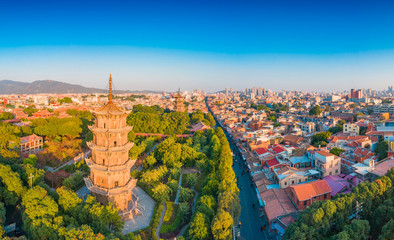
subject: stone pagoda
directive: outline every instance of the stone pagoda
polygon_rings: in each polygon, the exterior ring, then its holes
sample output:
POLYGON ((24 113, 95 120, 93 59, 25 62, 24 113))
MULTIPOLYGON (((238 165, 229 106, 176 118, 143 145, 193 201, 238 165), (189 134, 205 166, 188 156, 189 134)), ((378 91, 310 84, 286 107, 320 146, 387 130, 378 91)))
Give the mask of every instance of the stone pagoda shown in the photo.
POLYGON ((179 112, 184 112, 185 110, 184 97, 181 95, 180 90, 180 89, 178 89, 178 93, 173 97, 175 97, 174 106, 174 111, 179 112))
POLYGON ((88 146, 92 151, 92 158, 85 160, 90 169, 90 175, 84 179, 86 185, 89 190, 91 195, 95 196, 100 203, 105 204, 110 201, 118 208, 121 215, 132 214, 137 211, 137 200, 132 191, 136 184, 137 180, 132 178, 130 174, 131 168, 137 161, 129 158, 129 151, 132 147, 133 143, 128 141, 128 134, 133 127, 126 125, 126 119, 128 112, 123 110, 115 105, 112 100, 112 78, 110 74, 109 85, 109 96, 108 103, 93 113, 95 120, 95 124, 89 127, 93 134, 93 140, 88 142, 88 146))

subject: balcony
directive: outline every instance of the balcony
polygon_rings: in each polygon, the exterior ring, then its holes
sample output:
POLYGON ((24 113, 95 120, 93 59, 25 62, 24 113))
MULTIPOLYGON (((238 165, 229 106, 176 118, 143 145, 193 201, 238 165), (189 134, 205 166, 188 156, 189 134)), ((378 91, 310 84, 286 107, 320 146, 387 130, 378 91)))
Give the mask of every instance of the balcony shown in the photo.
POLYGON ((136 185, 137 180, 132 178, 123 186, 114 188, 105 188, 94 185, 89 176, 84 179, 86 186, 89 190, 91 192, 101 195, 105 195, 110 196, 123 194, 128 192, 132 190, 136 185))
POLYGON ((126 143, 125 145, 116 147, 104 146, 95 145, 92 140, 91 142, 87 142, 88 147, 93 151, 99 151, 103 152, 107 151, 112 152, 121 152, 126 151, 128 152, 134 145, 134 143, 130 142, 126 143))
POLYGON ((133 127, 132 126, 128 126, 121 128, 112 128, 108 129, 104 128, 100 128, 93 125, 88 126, 88 127, 92 132, 105 133, 118 133, 127 132, 131 131, 133 127))
POLYGON ((99 171, 110 172, 115 172, 122 171, 128 169, 129 169, 135 164, 136 160, 128 159, 128 161, 124 163, 126 164, 120 165, 110 166, 106 166, 94 163, 90 158, 86 159, 86 163, 89 167, 91 169, 95 169, 99 171))

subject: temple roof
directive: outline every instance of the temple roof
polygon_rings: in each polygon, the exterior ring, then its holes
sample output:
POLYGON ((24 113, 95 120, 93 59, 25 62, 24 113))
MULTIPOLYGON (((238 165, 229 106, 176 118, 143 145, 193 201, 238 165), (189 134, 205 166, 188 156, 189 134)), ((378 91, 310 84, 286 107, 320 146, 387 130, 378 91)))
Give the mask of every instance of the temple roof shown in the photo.
POLYGON ((117 115, 125 114, 129 113, 125 111, 118 107, 112 102, 108 102, 107 104, 96 111, 93 112, 96 114, 108 114, 117 115))

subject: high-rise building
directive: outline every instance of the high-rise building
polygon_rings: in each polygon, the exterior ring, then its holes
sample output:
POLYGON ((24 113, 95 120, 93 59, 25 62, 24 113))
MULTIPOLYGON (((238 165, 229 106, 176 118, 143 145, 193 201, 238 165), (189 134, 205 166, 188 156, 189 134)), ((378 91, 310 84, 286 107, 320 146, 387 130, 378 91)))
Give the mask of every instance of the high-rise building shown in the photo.
POLYGON ((228 95, 228 88, 225 88, 225 93, 227 97, 228 95))
POLYGON ((110 74, 109 87, 109 96, 108 103, 93 113, 95 120, 95 124, 89 127, 93 134, 93 140, 88 142, 88 146, 92 151, 92 157, 85 160, 90 169, 90 175, 84 179, 85 183, 91 194, 97 198, 97 200, 103 204, 110 202, 120 209, 120 215, 131 214, 137 211, 138 202, 132 191, 136 184, 137 180, 131 177, 130 171, 136 160, 129 158, 129 150, 133 147, 133 143, 128 141, 128 134, 133 127, 127 125, 126 120, 129 113, 116 106, 112 100, 112 79, 110 74))

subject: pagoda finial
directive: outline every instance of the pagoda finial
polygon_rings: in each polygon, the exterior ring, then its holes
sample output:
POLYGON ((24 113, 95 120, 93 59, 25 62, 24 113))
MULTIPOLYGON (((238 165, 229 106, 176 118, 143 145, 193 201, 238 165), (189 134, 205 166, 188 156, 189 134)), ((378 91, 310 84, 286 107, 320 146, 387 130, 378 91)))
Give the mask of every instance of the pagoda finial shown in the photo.
POLYGON ((112 103, 112 76, 110 73, 109 84, 109 103, 112 103))

